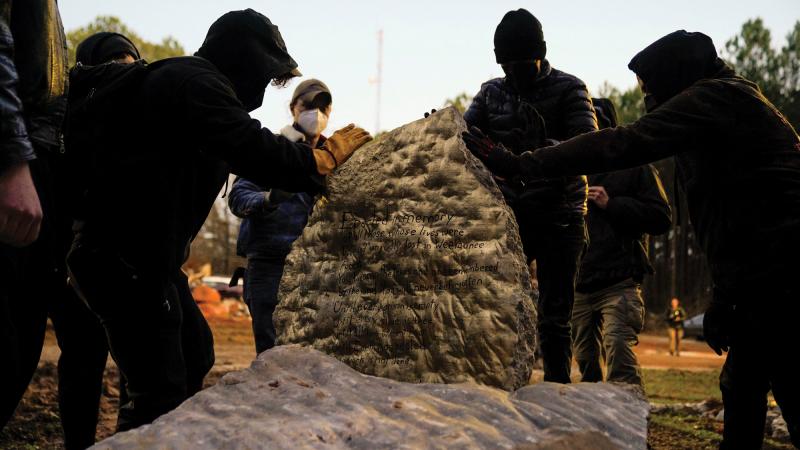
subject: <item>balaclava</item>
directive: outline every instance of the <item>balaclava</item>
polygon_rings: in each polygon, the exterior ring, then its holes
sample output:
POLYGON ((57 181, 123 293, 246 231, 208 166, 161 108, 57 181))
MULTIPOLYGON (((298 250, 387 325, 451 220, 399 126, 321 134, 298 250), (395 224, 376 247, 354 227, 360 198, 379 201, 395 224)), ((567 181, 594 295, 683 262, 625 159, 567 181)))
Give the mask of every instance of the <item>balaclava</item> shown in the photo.
POLYGON ((212 24, 204 42, 195 55, 210 61, 231 81, 237 96, 247 111, 251 111, 261 106, 265 90, 271 80, 289 74, 300 76, 296 63, 289 54, 278 28, 265 16, 251 9, 233 11, 225 14, 212 24))
POLYGON ((699 32, 688 32, 684 30, 679 30, 662 37, 641 51, 630 61, 628 68, 637 74, 644 84, 645 92, 645 105, 648 112, 654 109, 701 79, 711 77, 724 67, 724 63, 718 56, 713 42, 709 36, 699 32))
POLYGON ((103 64, 111 60, 111 58, 122 54, 128 54, 137 60, 141 58, 138 50, 131 40, 119 33, 107 32, 98 32, 88 37, 79 44, 76 50, 76 63, 91 66, 103 64))

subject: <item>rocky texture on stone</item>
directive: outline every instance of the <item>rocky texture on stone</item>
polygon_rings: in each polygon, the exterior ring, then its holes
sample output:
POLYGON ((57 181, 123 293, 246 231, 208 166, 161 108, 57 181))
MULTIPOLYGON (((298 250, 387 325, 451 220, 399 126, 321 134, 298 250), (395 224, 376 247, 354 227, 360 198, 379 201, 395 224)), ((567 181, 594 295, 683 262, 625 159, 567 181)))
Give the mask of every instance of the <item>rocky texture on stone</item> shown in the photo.
POLYGON ((449 383, 471 381, 512 390, 529 382, 536 338, 534 297, 516 222, 489 172, 465 147, 460 136, 466 125, 457 110, 449 108, 383 135, 359 150, 329 178, 327 205, 315 210, 301 238, 296 241, 287 260, 280 290, 280 302, 274 316, 279 343, 309 345, 341 360, 363 373, 411 382, 449 383))
POLYGON ((225 375, 218 384, 197 394, 172 412, 141 428, 118 434, 98 444, 98 449, 182 449, 193 450, 235 448, 260 449, 405 449, 456 448, 596 450, 646 448, 648 404, 634 389, 615 384, 585 383, 570 385, 543 383, 525 387, 512 393, 472 383, 454 384, 427 384, 407 383, 360 374, 339 361, 308 347, 293 345, 277 347, 261 354, 248 369, 225 375))

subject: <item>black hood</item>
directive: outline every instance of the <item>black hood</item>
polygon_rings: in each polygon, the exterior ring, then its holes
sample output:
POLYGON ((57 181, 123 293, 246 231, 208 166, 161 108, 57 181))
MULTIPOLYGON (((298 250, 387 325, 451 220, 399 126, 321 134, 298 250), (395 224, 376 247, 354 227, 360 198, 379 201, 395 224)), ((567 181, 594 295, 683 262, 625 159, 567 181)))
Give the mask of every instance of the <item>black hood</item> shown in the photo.
POLYGON ((711 77, 725 66, 723 61, 718 57, 716 49, 711 38, 701 32, 687 32, 683 30, 679 30, 662 37, 641 51, 630 61, 628 68, 637 74, 643 80, 647 93, 652 94, 660 105, 701 79, 711 77))
POLYGON ((597 116, 599 129, 614 128, 618 126, 618 122, 616 109, 612 101, 607 98, 591 98, 597 116))
POLYGON ((212 24, 202 45, 195 55, 210 61, 232 82, 237 96, 249 112, 257 108, 263 103, 264 91, 271 80, 291 73, 298 75, 297 64, 288 53, 286 46, 278 29, 267 17, 251 9, 233 11, 225 14, 212 24))
POLYGON ((140 55, 138 50, 131 40, 122 34, 110 32, 100 32, 92 35, 85 39, 77 46, 76 53, 76 63, 92 66, 99 65, 108 62, 113 57, 123 54, 129 54, 136 60, 140 59, 140 55))

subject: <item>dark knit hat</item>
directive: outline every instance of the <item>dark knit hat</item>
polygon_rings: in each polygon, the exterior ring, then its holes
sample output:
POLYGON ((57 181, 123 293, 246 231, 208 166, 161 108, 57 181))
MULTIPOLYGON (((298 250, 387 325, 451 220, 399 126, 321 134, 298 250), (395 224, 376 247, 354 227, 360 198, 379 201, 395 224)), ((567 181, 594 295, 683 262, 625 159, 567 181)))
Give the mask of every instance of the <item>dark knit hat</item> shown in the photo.
POLYGON ((494 36, 494 49, 497 63, 503 63, 518 60, 544 59, 546 54, 546 44, 543 34, 542 26, 538 19, 525 9, 520 9, 506 13, 497 27, 494 36))
POLYGON ((99 65, 109 61, 113 57, 123 54, 129 54, 135 59, 140 59, 140 55, 138 50, 131 40, 122 34, 111 32, 99 32, 90 36, 80 43, 76 50, 76 63, 80 63, 86 65, 99 65))

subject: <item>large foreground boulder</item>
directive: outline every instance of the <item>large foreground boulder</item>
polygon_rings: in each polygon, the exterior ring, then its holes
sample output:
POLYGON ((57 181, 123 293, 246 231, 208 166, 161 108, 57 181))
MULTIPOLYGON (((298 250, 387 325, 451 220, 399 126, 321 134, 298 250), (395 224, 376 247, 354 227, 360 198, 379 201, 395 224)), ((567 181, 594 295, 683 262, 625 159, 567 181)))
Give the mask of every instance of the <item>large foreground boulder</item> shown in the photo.
POLYGON ((277 347, 261 354, 249 369, 225 375, 217 385, 194 396, 172 412, 158 419, 151 425, 116 435, 98 444, 95 448, 106 449, 277 449, 408 449, 455 448, 598 450, 646 448, 648 404, 638 393, 619 385, 595 383, 564 385, 545 383, 525 387, 512 393, 476 384, 412 384, 360 374, 339 361, 310 348, 293 345, 277 347))
POLYGON ((534 297, 516 223, 489 171, 465 148, 461 136, 466 124, 453 107, 389 132, 361 149, 329 179, 328 204, 314 212, 301 238, 296 241, 287 261, 280 289, 281 300, 274 317, 279 343, 309 345, 337 358, 363 373, 411 382, 447 383, 471 381, 512 390, 528 383, 532 367, 536 337, 534 297))

